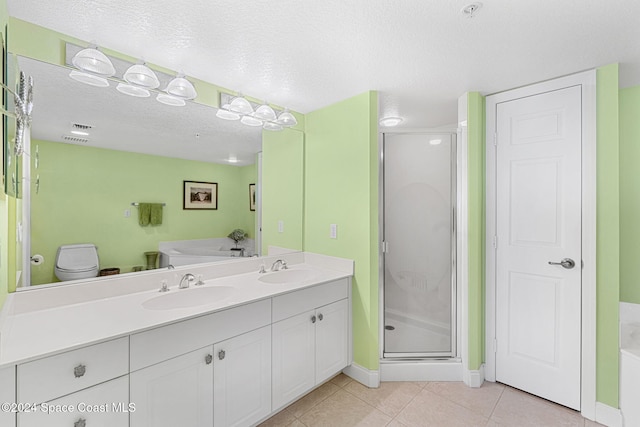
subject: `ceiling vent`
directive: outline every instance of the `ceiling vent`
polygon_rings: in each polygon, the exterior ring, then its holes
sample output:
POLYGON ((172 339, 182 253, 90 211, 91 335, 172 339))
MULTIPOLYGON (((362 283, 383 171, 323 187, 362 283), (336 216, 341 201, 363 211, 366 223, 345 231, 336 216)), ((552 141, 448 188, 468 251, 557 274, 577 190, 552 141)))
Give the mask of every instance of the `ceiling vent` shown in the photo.
POLYGON ((62 137, 65 141, 69 142, 78 143, 87 143, 89 140, 85 138, 81 138, 67 135, 63 135, 62 137))
POLYGON ((93 126, 91 125, 75 123, 72 123, 72 129, 77 130, 89 130, 93 128, 93 126))

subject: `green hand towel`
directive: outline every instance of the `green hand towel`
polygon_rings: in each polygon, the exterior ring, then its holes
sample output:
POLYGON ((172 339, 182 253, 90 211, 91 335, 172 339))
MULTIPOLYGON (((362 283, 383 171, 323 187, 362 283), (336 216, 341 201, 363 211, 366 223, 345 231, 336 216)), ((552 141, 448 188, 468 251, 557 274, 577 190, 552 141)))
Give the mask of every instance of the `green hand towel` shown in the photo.
POLYGON ((162 224, 163 214, 163 205, 160 203, 153 203, 151 204, 150 205, 150 224, 153 226, 161 225, 162 224))
POLYGON ((138 208, 138 213, 139 225, 141 226, 145 226, 149 225, 151 218, 151 212, 152 204, 148 203, 139 203, 138 208))

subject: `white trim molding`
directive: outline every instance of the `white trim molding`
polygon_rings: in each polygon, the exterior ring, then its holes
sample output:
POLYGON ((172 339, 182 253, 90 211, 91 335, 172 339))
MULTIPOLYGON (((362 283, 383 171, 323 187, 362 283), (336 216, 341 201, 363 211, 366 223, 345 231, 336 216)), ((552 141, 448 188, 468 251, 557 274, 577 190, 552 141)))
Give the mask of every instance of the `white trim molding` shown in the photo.
POLYGON ((485 379, 485 364, 482 364, 478 370, 463 370, 463 380, 465 384, 469 387, 473 388, 477 388, 481 387, 485 379))
MULTIPOLYGON (((582 279, 581 394, 581 412, 584 417, 590 419, 596 419, 596 70, 591 70, 489 96, 486 99, 486 141, 492 141, 495 133, 495 112, 498 103, 573 86, 581 86, 582 96, 582 279)), ((492 239, 487 236, 494 236, 496 232, 496 165, 494 144, 486 143, 486 150, 486 287, 485 374, 487 380, 492 382, 496 380, 494 347, 496 326, 495 319, 495 298, 496 262, 492 239)), ((603 409, 599 410, 604 414, 609 414, 603 409)))
MULTIPOLYGON (((623 427, 624 423, 622 414, 620 410, 612 407, 600 402, 595 402, 595 421, 606 426, 611 427, 623 427)), ((627 427, 633 427, 631 426, 624 426, 627 427)))
POLYGON ((406 361, 381 361, 380 366, 380 378, 382 382, 393 381, 462 381, 463 377, 462 364, 460 360, 454 359, 433 360, 423 359, 424 360, 406 361))
POLYGON ((370 388, 378 388, 380 384, 380 371, 374 370, 370 370, 359 365, 355 363, 353 363, 346 367, 342 372, 346 375, 364 385, 370 388))

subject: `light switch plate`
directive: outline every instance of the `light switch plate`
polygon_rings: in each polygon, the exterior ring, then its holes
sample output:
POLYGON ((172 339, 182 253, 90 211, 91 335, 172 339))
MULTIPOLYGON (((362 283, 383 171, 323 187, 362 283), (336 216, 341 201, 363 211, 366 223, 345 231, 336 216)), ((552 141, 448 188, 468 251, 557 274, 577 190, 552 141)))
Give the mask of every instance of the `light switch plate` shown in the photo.
POLYGON ((278 223, 278 231, 279 233, 283 233, 284 231, 284 222, 281 220, 279 220, 278 223))
POLYGON ((337 238, 337 224, 330 224, 330 238, 335 239, 337 238))

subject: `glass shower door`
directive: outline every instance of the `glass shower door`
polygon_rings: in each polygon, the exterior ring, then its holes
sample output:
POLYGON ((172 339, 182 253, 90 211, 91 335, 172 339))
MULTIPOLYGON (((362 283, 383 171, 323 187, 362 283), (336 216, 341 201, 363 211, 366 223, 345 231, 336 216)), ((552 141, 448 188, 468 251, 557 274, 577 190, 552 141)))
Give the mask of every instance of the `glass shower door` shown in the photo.
POLYGON ((455 187, 455 136, 451 134, 385 134, 383 144, 384 263, 384 357, 449 357, 454 355, 455 283, 454 271, 455 241, 454 229, 455 187))

